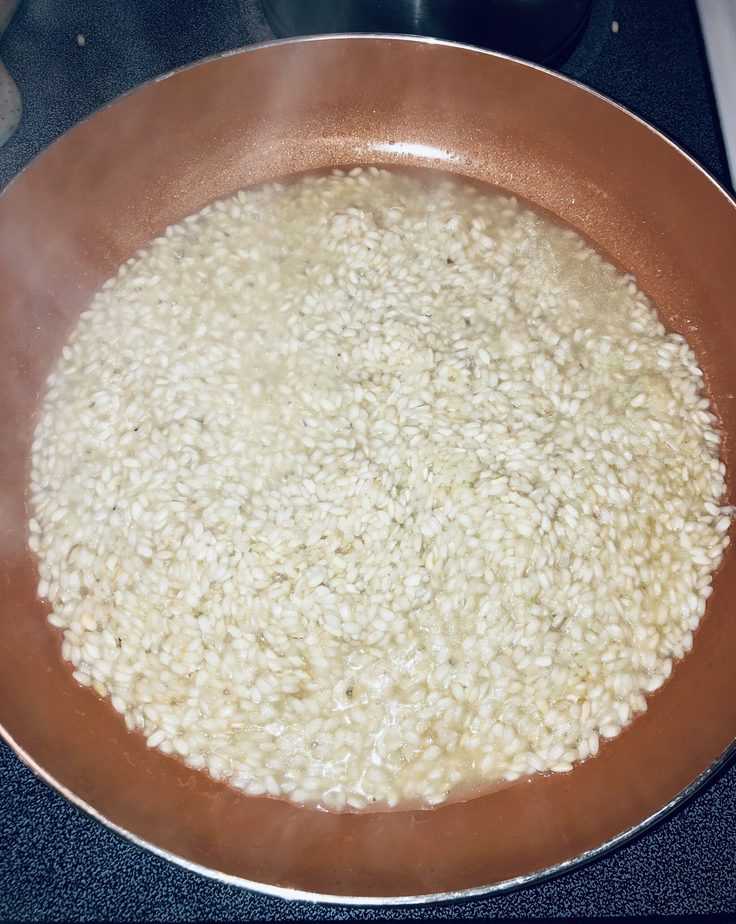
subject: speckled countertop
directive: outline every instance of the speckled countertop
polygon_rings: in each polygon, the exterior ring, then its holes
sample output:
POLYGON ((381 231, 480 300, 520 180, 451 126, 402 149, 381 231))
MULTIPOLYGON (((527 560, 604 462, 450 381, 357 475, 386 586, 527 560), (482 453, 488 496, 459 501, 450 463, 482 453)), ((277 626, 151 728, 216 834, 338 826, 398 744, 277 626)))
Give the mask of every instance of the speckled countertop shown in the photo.
MULTIPOLYGON (((590 865, 550 881, 509 894, 452 905, 375 909, 288 903, 211 881, 172 865, 124 841, 67 803, 33 776, 4 745, 0 744, 0 920, 366 920, 712 913, 736 914, 736 766, 731 765, 683 808, 627 846, 590 865)), ((24 95, 24 116, 19 130, 0 152, 0 186, 10 180, 35 154, 75 122, 115 96, 153 76, 211 54, 272 37, 257 0, 63 0, 25 0, 0 44, 0 55, 24 95)), ((682 145, 726 186, 730 183, 696 12, 690 0, 594 0, 591 21, 576 52, 561 70, 629 107, 682 145)))

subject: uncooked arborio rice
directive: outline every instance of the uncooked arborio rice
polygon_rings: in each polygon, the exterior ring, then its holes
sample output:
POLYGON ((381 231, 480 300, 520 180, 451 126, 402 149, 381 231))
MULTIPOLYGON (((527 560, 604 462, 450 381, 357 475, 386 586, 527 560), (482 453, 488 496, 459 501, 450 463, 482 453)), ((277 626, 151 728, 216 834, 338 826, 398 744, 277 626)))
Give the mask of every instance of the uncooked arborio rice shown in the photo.
POLYGON ((509 199, 440 178, 433 182, 373 168, 244 191, 182 222, 126 263, 85 311, 50 381, 33 445, 30 542, 40 561, 39 595, 48 599, 76 679, 103 694, 148 743, 242 789, 336 809, 439 803, 466 788, 543 771, 567 771, 621 731, 690 648, 727 540, 732 508, 721 506, 725 468, 719 460, 719 437, 694 354, 682 337, 665 331, 642 292, 576 236, 509 199))

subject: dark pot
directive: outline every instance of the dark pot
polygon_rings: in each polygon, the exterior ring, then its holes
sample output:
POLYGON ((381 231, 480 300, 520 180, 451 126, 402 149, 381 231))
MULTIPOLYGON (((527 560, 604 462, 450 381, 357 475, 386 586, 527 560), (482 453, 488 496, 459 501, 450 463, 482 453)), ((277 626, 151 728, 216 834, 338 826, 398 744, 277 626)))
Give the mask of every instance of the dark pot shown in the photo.
POLYGON ((587 22, 591 0, 263 0, 264 10, 275 33, 280 36, 288 36, 343 32, 393 33, 423 35, 477 45, 547 64, 558 64, 570 54, 587 22))

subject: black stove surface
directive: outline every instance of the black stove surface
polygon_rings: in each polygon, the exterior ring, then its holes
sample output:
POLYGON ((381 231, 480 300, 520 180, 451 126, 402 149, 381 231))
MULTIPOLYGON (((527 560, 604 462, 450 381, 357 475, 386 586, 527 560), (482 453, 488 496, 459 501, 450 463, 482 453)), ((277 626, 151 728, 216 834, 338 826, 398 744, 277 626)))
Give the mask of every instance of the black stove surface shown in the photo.
MULTIPOLYGON (((633 842, 590 865, 544 883, 512 893, 450 905, 396 908, 354 909, 285 902, 208 880, 156 857, 123 840, 76 809, 34 777, 4 744, 0 744, 0 920, 368 920, 736 912, 736 767, 732 764, 682 809, 633 842)), ((65 130, 104 103, 155 75, 219 52, 273 37, 257 0, 141 0, 116 3, 97 0, 25 0, 0 44, 0 56, 22 90, 24 118, 15 136, 0 151, 0 187, 9 181, 30 159, 65 130)), ((590 20, 578 47, 560 70, 626 106, 677 142, 724 185, 731 185, 695 5, 686 0, 594 0, 590 20)))

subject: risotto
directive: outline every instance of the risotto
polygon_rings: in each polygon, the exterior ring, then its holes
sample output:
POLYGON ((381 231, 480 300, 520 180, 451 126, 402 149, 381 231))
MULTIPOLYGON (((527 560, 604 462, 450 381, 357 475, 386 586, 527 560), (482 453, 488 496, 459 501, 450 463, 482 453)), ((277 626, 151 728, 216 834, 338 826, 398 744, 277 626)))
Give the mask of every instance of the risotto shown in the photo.
POLYGON ((728 538, 731 508, 722 505, 725 469, 719 458, 720 437, 695 356, 683 337, 666 331, 641 290, 576 235, 509 198, 448 179, 361 168, 240 192, 177 224, 122 266, 86 309, 47 384, 32 450, 30 544, 39 561, 39 595, 51 603, 50 622, 63 631, 62 651, 80 683, 94 686, 151 745, 254 795, 269 795, 334 810, 435 805, 464 793, 538 772, 567 772, 621 732, 690 648, 728 538))

